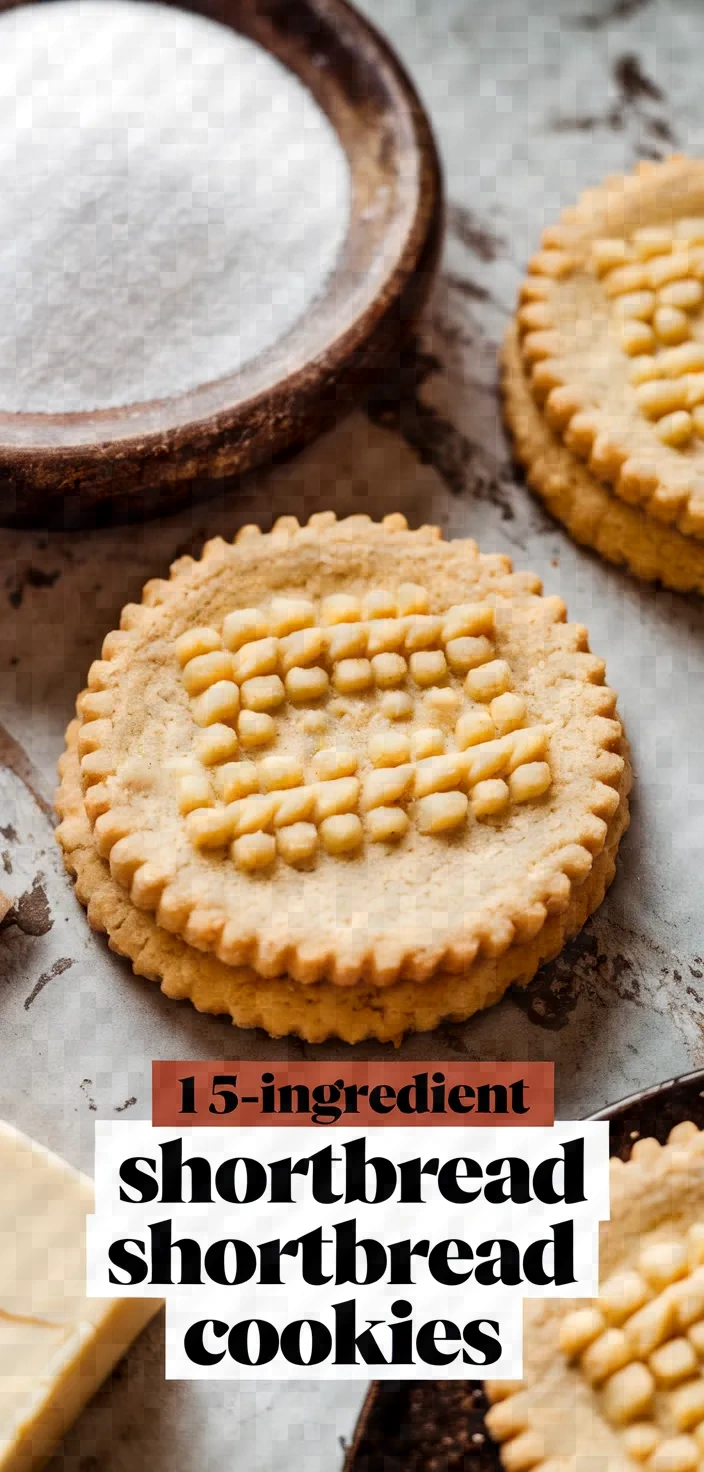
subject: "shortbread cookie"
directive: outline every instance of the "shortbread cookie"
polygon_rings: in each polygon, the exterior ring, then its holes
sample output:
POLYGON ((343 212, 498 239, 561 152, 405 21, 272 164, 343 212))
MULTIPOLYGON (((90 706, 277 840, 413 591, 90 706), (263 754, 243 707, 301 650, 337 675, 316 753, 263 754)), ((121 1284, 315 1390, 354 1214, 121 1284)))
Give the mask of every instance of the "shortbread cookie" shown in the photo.
POLYGON ((656 581, 680 592, 704 592, 704 544, 661 522, 637 505, 630 505, 591 472, 586 464, 578 460, 546 422, 533 396, 519 350, 517 331, 513 325, 506 337, 503 354, 503 393, 506 418, 511 430, 517 457, 525 469, 529 484, 578 542, 591 547, 611 562, 624 566, 642 579, 656 581))
POLYGON ((662 164, 641 164, 633 175, 609 178, 602 187, 588 191, 543 237, 543 248, 531 261, 517 317, 523 362, 530 377, 531 389, 548 422, 576 457, 586 461, 597 478, 611 485, 619 497, 693 539, 704 540, 704 161, 674 158, 662 164))
POLYGON ((160 982, 162 991, 173 1000, 189 999, 199 1011, 230 1015, 234 1024, 243 1028, 260 1027, 275 1038, 293 1034, 313 1044, 335 1037, 352 1044, 370 1038, 398 1044, 406 1032, 430 1030, 443 1021, 460 1022, 499 999, 511 983, 525 987, 543 962, 553 959, 599 905, 614 875, 618 844, 628 821, 626 772, 621 782, 619 808, 609 823, 606 842, 583 883, 575 887, 565 913, 550 915, 534 940, 514 944, 499 958, 479 957, 465 975, 441 974, 425 982, 399 981, 381 988, 365 981, 344 989, 326 981, 306 986, 288 978, 264 979, 247 967, 233 967, 195 949, 158 926, 153 916, 135 908, 125 890, 112 878, 108 862, 97 854, 81 787, 77 740, 80 724, 74 720, 68 730, 68 748, 60 763, 62 781, 57 805, 63 820, 59 832, 68 871, 75 876, 77 897, 86 906, 91 927, 108 935, 110 947, 131 961, 136 974, 160 982))
POLYGON ((600 1297, 593 1301, 530 1301, 524 1304, 524 1377, 522 1382, 489 1382, 486 1388, 493 1405, 486 1417, 489 1432, 501 1445, 501 1460, 507 1472, 588 1467, 597 1472, 632 1472, 639 1465, 648 1472, 697 1472, 704 1457, 704 1134, 691 1123, 677 1125, 663 1148, 653 1139, 638 1140, 628 1163, 612 1160, 611 1219, 600 1228, 600 1297))
MULTIPOLYGON (((80 898, 110 877, 130 914, 154 913, 157 935, 178 937, 205 975, 203 952, 215 953, 224 975, 211 976, 219 1010, 247 1011, 224 994, 233 977, 285 978, 278 988, 317 990, 315 1029, 338 1030, 320 988, 355 989, 349 1003, 373 1011, 384 988, 401 987, 381 1025, 393 1037, 424 1010, 415 987, 435 985, 425 1016, 468 1015, 532 972, 602 899, 627 815, 628 768, 613 693, 603 685, 603 663, 589 653, 585 629, 566 623, 562 600, 541 597, 536 577, 513 573, 507 558, 481 556, 473 542, 444 543, 433 527, 409 533, 403 518, 337 520, 326 514, 303 528, 287 517, 267 537, 248 527, 232 546, 219 539, 206 545, 202 561, 181 560, 169 581, 147 584, 143 604, 125 609, 122 632, 109 635, 78 704, 60 802, 66 817, 58 832, 70 867, 83 870, 80 898), (68 790, 77 761, 81 776, 80 791, 68 790)), ((120 942, 104 906, 95 920, 120 942)), ((181 993, 195 988, 191 970, 181 993)), ((167 976, 157 962, 148 974, 167 976)))

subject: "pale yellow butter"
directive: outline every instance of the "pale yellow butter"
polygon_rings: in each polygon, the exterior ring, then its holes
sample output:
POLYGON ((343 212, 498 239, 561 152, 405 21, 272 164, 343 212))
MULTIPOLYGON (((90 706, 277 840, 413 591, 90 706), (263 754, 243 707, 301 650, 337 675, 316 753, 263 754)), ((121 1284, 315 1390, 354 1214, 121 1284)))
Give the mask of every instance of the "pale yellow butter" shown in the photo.
POLYGON ((159 1299, 88 1299, 85 1290, 85 1218, 93 1209, 93 1184, 62 1160, 4 1123, 0 1127, 0 1472, 33 1472, 44 1464, 57 1441, 160 1305, 159 1299))

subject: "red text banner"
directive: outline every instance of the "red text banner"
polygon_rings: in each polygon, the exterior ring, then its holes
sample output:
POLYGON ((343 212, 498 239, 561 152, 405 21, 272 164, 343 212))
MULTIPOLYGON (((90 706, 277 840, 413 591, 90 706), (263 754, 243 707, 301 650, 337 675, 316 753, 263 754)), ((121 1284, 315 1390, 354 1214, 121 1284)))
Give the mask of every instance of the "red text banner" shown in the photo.
POLYGON ((303 1125, 378 1126, 551 1126, 554 1122, 554 1067, 552 1063, 518 1062, 513 1063, 412 1061, 346 1063, 318 1061, 256 1062, 230 1059, 217 1061, 169 1060, 152 1062, 152 1122, 154 1126, 299 1126, 303 1125))

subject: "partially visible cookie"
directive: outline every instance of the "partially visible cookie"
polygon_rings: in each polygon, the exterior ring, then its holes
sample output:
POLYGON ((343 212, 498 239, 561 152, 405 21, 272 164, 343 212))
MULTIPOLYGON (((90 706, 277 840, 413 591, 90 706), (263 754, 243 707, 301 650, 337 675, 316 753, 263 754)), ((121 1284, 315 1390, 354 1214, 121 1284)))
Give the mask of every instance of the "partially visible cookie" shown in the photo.
POLYGON ((148 583, 143 603, 124 609, 121 631, 107 636, 70 730, 59 803, 64 819, 57 833, 92 919, 144 971, 206 1010, 226 1010, 244 1025, 262 1024, 275 1034, 399 1037, 406 1030, 472 1014, 556 953, 603 897, 627 817, 628 765, 614 694, 603 685, 604 663, 590 654, 584 628, 566 623, 562 600, 542 597, 536 577, 513 573, 507 558, 481 556, 473 542, 444 543, 433 527, 410 532, 404 520, 321 516, 302 528, 288 517, 266 536, 249 527, 233 543, 209 542, 199 563, 184 558, 168 580, 148 583))
POLYGON ((524 467, 529 485, 543 500, 551 513, 564 524, 576 541, 590 547, 611 562, 624 567, 646 581, 658 581, 675 591, 704 593, 704 544, 655 518, 639 506, 628 504, 571 452, 546 421, 531 392, 529 380, 520 355, 516 327, 511 326, 505 340, 502 361, 502 380, 504 407, 517 458, 524 467))
POLYGON ((588 1466, 600 1472, 634 1472, 637 1465, 649 1472, 697 1472, 704 1458, 704 1133, 691 1123, 677 1125, 663 1148, 653 1139, 638 1140, 628 1163, 612 1160, 611 1219, 600 1227, 600 1295, 595 1301, 529 1301, 524 1304, 524 1381, 487 1383, 486 1389, 492 1405, 485 1421, 499 1448, 505 1472, 575 1471, 588 1466))
MULTIPOLYGON (((702 578, 704 531, 704 161, 676 157, 662 164, 641 164, 633 175, 609 178, 600 188, 589 190, 543 236, 543 248, 531 259, 516 318, 517 348, 511 336, 508 352, 506 413, 523 457, 541 452, 527 445, 523 410, 516 402, 520 370, 539 412, 537 419, 569 453, 563 464, 574 492, 568 512, 560 512, 567 493, 553 495, 562 519, 579 522, 578 496, 585 497, 584 523, 598 517, 591 486, 605 484, 620 502, 644 515, 644 523, 630 517, 614 527, 616 542, 634 533, 639 545, 664 534, 667 546, 659 560, 636 549, 632 559, 608 548, 611 536, 601 533, 606 555, 634 566, 660 564, 655 574, 674 587, 698 587, 702 578), (570 473, 570 467, 585 465, 588 479, 570 473), (685 537, 685 549, 678 545, 675 532, 685 537)), ((539 470, 534 477, 544 495, 545 475, 539 470)))

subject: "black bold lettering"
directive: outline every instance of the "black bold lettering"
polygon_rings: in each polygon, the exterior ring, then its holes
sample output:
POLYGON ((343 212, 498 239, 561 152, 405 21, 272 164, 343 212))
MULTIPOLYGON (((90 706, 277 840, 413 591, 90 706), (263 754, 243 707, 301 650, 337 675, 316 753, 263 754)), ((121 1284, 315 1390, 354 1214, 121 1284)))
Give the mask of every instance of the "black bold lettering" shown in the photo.
POLYGON ((524 1275, 529 1282, 541 1286, 551 1283, 562 1285, 575 1282, 574 1265, 574 1226, 572 1220, 551 1226, 552 1238, 544 1239, 530 1244, 524 1255, 523 1266, 524 1275), (545 1264, 545 1254, 547 1250, 552 1255, 552 1271, 545 1264))
POLYGON ((161 1201, 169 1204, 189 1202, 204 1204, 212 1204, 210 1164, 206 1159, 199 1156, 183 1161, 183 1142, 180 1137, 160 1146, 162 1160, 161 1175, 162 1184, 161 1201), (191 1183, 191 1196, 184 1196, 183 1171, 190 1171, 191 1183))
POLYGON ((396 1185, 396 1169, 390 1161, 383 1157, 373 1157, 366 1160, 366 1137, 361 1137, 343 1146, 347 1161, 346 1176, 347 1184, 345 1203, 360 1201, 366 1204, 378 1204, 387 1200, 392 1196, 396 1185), (374 1172, 374 1194, 370 1197, 366 1193, 368 1168, 374 1172))
POLYGON ((502 1204, 509 1200, 517 1204, 527 1204, 531 1199, 530 1172, 526 1161, 519 1157, 507 1157, 489 1163, 486 1168, 487 1176, 500 1177, 495 1181, 488 1183, 485 1188, 485 1199, 493 1204, 502 1204), (501 1176, 501 1170, 507 1166, 507 1175, 501 1176))
POLYGON ((541 1162, 534 1173, 533 1188, 538 1199, 547 1204, 556 1204, 562 1202, 571 1205, 587 1200, 584 1189, 584 1141, 582 1137, 562 1144, 563 1158, 558 1157, 541 1162), (562 1192, 555 1187, 555 1170, 562 1168, 562 1192))
POLYGON ((261 1097, 262 1101, 261 1110, 262 1113, 271 1114, 276 1113, 275 1090, 274 1086, 275 1080, 274 1074, 270 1072, 266 1072, 262 1074, 262 1092, 261 1097))
POLYGON ((332 1241, 323 1237, 322 1229, 317 1227, 297 1239, 287 1242, 282 1249, 282 1253, 293 1257, 297 1256, 300 1248, 301 1258, 301 1274, 305 1282, 315 1286, 319 1286, 330 1281, 333 1275, 323 1273, 322 1264, 323 1245, 332 1241))
POLYGON ((477 1366, 487 1366, 495 1363, 501 1356, 502 1351, 501 1344, 498 1338, 499 1328, 499 1321, 475 1320, 466 1324, 463 1331, 464 1341, 470 1350, 476 1351, 479 1358, 474 1357, 464 1349, 462 1358, 464 1363, 477 1366), (486 1327, 494 1331, 492 1336, 483 1331, 486 1327))
POLYGON ((293 1204, 292 1184, 293 1164, 290 1157, 271 1163, 270 1168, 271 1192, 268 1200, 273 1204, 293 1204))
POLYGON ((315 1086, 312 1091, 312 1097, 316 1106, 312 1113, 311 1118, 314 1124, 338 1120, 341 1116, 342 1110, 338 1103, 343 1086, 343 1080, 339 1079, 331 1084, 320 1084, 315 1086))
POLYGON ((398 1168, 401 1182, 399 1201, 408 1204, 421 1204, 424 1200, 421 1189, 421 1176, 426 1175, 437 1175, 439 1166, 439 1158, 431 1158, 423 1166, 419 1157, 400 1163, 398 1168))
POLYGON ((136 1285, 144 1282, 148 1274, 148 1265, 146 1259, 144 1242, 137 1239, 122 1239, 111 1244, 108 1255, 110 1261, 116 1269, 127 1275, 119 1278, 111 1269, 109 1273, 109 1281, 114 1284, 127 1285, 136 1285), (130 1247, 135 1247, 136 1251, 129 1251, 130 1247))
POLYGON ((133 1157, 121 1163, 119 1177, 124 1186, 136 1194, 128 1194, 121 1185, 120 1192, 120 1201, 140 1203, 147 1203, 155 1200, 158 1195, 158 1180, 156 1174, 156 1160, 142 1157, 133 1157), (151 1174, 140 1167, 148 1166, 151 1174))
POLYGON ((257 1269, 257 1259, 254 1249, 246 1242, 239 1239, 221 1239, 210 1245, 204 1254, 204 1265, 206 1278, 225 1286, 235 1286, 251 1280, 257 1269), (233 1270, 228 1273, 228 1260, 233 1258, 234 1262, 231 1266, 233 1270))
POLYGON ((470 1158, 456 1158, 448 1161, 440 1168, 438 1179, 439 1190, 444 1198, 454 1204, 463 1204, 476 1200, 481 1193, 481 1187, 473 1191, 464 1190, 461 1183, 471 1179, 482 1180, 482 1168, 476 1161, 470 1158))
POLYGON ((216 1190, 220 1198, 234 1204, 247 1204, 260 1199, 265 1195, 267 1187, 267 1173, 265 1167, 259 1161, 249 1157, 236 1157, 224 1161, 218 1168, 215 1178, 216 1190), (237 1176, 244 1172, 245 1178, 244 1192, 238 1193, 237 1186, 237 1176), (238 1171, 238 1166, 244 1170, 238 1171))
POLYGON ((493 1085, 480 1085, 477 1090, 477 1109, 479 1113, 491 1113, 504 1114, 508 1113, 508 1102, 506 1086, 499 1084, 493 1085))
POLYGON ((232 1328, 228 1337, 228 1350, 231 1357, 238 1363, 250 1366, 258 1366, 270 1363, 278 1353, 279 1337, 276 1328, 266 1320, 251 1319, 240 1322, 232 1328), (251 1358, 249 1348, 249 1335, 251 1329, 256 1329, 258 1336, 257 1357, 251 1358))
POLYGON ((308 1366, 320 1364, 329 1357, 332 1347, 332 1336, 328 1328, 321 1322, 307 1319, 293 1322, 285 1327, 281 1334, 281 1349, 286 1361, 299 1366, 308 1366), (310 1351, 308 1357, 304 1357, 301 1347, 301 1334, 306 1327, 310 1333, 310 1351))
POLYGON ((506 1239, 495 1239, 482 1244, 476 1248, 476 1258, 489 1259, 475 1266, 475 1281, 484 1286, 492 1286, 499 1283, 509 1286, 517 1286, 521 1281, 521 1267, 519 1250, 514 1242, 506 1239), (491 1254, 494 1248, 498 1248, 498 1255, 492 1258, 491 1254))
POLYGON ((459 1272, 453 1271, 451 1262, 468 1261, 473 1260, 473 1251, 467 1243, 459 1239, 449 1239, 436 1244, 431 1251, 428 1260, 429 1268, 434 1280, 448 1286, 463 1284, 471 1277, 473 1269, 459 1272), (449 1256, 452 1248, 457 1249, 453 1257, 449 1256))
POLYGON ((368 1327, 357 1335, 356 1330, 356 1303, 354 1299, 333 1306, 335 1317, 335 1364, 358 1365, 357 1350, 362 1355, 362 1363, 370 1365, 388 1364, 373 1334, 373 1330, 385 1321, 366 1320, 368 1327))
POLYGON ((369 1088, 367 1084, 359 1086, 355 1085, 345 1085, 344 1090, 345 1099, 344 1112, 347 1114, 355 1114, 359 1112, 358 1107, 358 1098, 368 1096, 369 1088))
POLYGON ((355 1218, 334 1225, 335 1241, 336 1284, 370 1285, 379 1281, 385 1274, 387 1262, 387 1255, 385 1247, 375 1239, 369 1238, 357 1240, 355 1218), (364 1255, 363 1277, 357 1277, 357 1254, 361 1251, 364 1255))
POLYGON ((451 1112, 458 1113, 468 1113, 474 1111, 475 1090, 468 1085, 460 1084, 452 1087, 449 1092, 448 1099, 448 1105, 451 1112))
POLYGON ((389 1245, 389 1271, 388 1280, 390 1284, 410 1284, 416 1282, 411 1273, 411 1260, 412 1256, 427 1257, 430 1246, 429 1239, 423 1239, 412 1246, 409 1238, 389 1245))
MULTIPOLYGON (((333 1163, 340 1162, 342 1157, 334 1154, 331 1146, 326 1146, 313 1154, 310 1158, 312 1170, 312 1193, 315 1200, 322 1204, 331 1204, 342 1199, 342 1192, 334 1192, 332 1184, 333 1163)), ((302 1166, 304 1162, 298 1162, 302 1166)))
POLYGON ((309 1091, 307 1085, 298 1084, 294 1085, 283 1085, 279 1087, 279 1114, 293 1114, 293 1093, 296 1092, 296 1107, 295 1112, 298 1114, 310 1112, 310 1106, 309 1091))
POLYGON ((260 1245, 259 1249, 260 1257, 260 1274, 257 1282, 264 1285, 282 1285, 281 1270, 281 1254, 282 1250, 280 1239, 275 1239, 260 1245))
POLYGON ((413 1322, 407 1318, 412 1312, 412 1304, 407 1300, 396 1300, 391 1307, 391 1312, 396 1318, 408 1321, 394 1323, 390 1325, 392 1344, 391 1364, 413 1364, 413 1322))
POLYGON ((184 1348, 187 1356, 193 1363, 206 1366, 213 1365, 221 1362, 225 1355, 225 1350, 215 1353, 205 1348, 205 1331, 210 1327, 215 1338, 222 1338, 228 1331, 227 1323, 217 1320, 201 1320, 190 1326, 184 1336, 184 1348))
POLYGON ((387 1105, 386 1100, 395 1100, 395 1090, 390 1086, 381 1084, 372 1088, 369 1095, 370 1108, 376 1113, 387 1114, 393 1111, 394 1103, 392 1102, 387 1105))
POLYGON ((151 1283, 157 1285, 170 1285, 174 1283, 195 1285, 202 1283, 201 1268, 201 1251, 198 1242, 193 1239, 185 1238, 172 1241, 172 1221, 168 1219, 149 1226, 151 1241, 151 1283), (175 1248, 179 1251, 180 1261, 180 1275, 174 1279, 173 1272, 172 1252, 175 1248))
POLYGON ((397 1107, 400 1112, 406 1114, 420 1114, 428 1111, 428 1076, 426 1072, 413 1076, 412 1082, 402 1087, 397 1093, 397 1107))
POLYGON ((450 1321, 444 1320, 433 1320, 421 1326, 416 1337, 416 1346, 419 1356, 424 1363, 437 1366, 447 1365, 456 1360, 460 1352, 458 1348, 450 1353, 443 1353, 438 1342, 447 1344, 451 1342, 460 1341, 462 1336, 456 1325, 450 1321))

